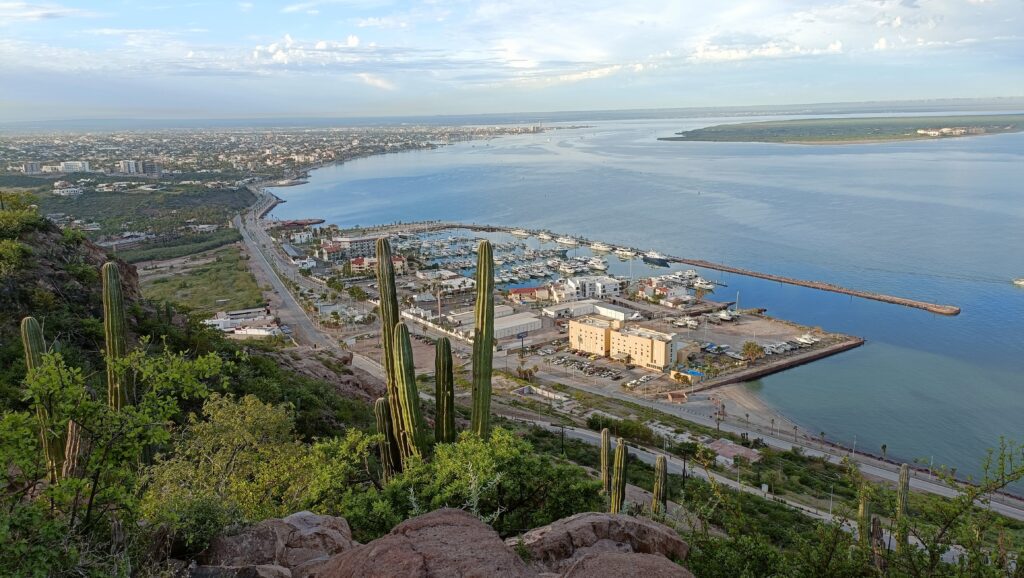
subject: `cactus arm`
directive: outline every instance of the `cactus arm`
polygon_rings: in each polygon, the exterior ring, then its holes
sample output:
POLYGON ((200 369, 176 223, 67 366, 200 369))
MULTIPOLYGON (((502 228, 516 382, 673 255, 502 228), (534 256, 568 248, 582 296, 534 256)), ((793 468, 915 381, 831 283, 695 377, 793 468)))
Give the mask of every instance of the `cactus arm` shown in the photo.
POLYGON ((425 450, 424 431, 420 409, 418 391, 415 380, 415 370, 411 343, 408 328, 404 323, 398 323, 395 329, 395 339, 394 348, 396 356, 394 361, 397 372, 397 385, 399 412, 401 419, 399 440, 402 451, 403 459, 413 456, 422 456, 425 450))
POLYGON ((450 443, 455 441, 454 409, 454 380, 452 356, 449 338, 443 337, 436 342, 435 357, 435 443, 450 443))
POLYGON ((625 504, 626 466, 626 456, 627 448, 625 440, 621 437, 617 439, 614 462, 614 471, 610 507, 610 513, 616 514, 621 512, 625 504))
POLYGON ((127 383, 116 367, 117 361, 127 353, 127 323, 119 271, 116 263, 107 262, 101 268, 105 342, 107 383, 108 387, 108 404, 116 411, 128 402, 127 383))
POLYGON ((493 266, 493 254, 490 242, 485 240, 479 244, 476 277, 476 297, 472 363, 473 381, 472 396, 473 400, 472 415, 472 431, 483 438, 490 434, 490 408, 494 329, 493 266))

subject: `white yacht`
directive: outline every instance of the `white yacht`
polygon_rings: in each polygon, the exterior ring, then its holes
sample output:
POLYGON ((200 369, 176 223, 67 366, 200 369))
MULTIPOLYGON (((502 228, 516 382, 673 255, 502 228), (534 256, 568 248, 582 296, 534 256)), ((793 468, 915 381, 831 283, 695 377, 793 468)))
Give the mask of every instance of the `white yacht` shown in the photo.
POLYGON ((577 239, 569 236, 563 236, 554 240, 558 243, 570 246, 576 246, 578 243, 577 239))
POLYGON ((706 290, 712 290, 716 287, 714 284, 699 277, 697 277, 693 282, 693 287, 706 290))
POLYGON ((631 259, 635 257, 636 253, 629 249, 622 247, 620 247, 613 250, 616 255, 625 259, 631 259))
POLYGON ((611 252, 613 249, 613 247, 603 242, 599 241, 594 241, 596 242, 591 243, 590 248, 598 252, 611 252))
POLYGON ((529 237, 531 234, 527 231, 524 229, 518 228, 520 229, 515 229, 510 232, 513 235, 519 237, 529 237))
POLYGON ((588 260, 587 264, 589 268, 601 271, 605 271, 608 269, 608 265, 606 261, 599 257, 593 257, 588 260))
POLYGON ((545 231, 538 234, 537 238, 542 241, 551 241, 554 237, 549 233, 545 231))
POLYGON ((1015 285, 1024 287, 1024 278, 1017 278, 1012 281, 1015 285))

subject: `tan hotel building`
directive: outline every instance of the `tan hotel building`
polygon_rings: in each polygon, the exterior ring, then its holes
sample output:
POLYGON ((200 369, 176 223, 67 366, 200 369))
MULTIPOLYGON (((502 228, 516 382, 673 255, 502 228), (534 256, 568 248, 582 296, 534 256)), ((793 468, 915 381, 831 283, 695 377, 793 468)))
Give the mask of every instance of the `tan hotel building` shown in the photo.
POLYGON ((569 347, 589 353, 617 359, 628 359, 630 363, 654 370, 663 370, 676 363, 676 352, 684 343, 674 334, 641 327, 624 327, 621 322, 599 316, 589 316, 569 321, 569 347))

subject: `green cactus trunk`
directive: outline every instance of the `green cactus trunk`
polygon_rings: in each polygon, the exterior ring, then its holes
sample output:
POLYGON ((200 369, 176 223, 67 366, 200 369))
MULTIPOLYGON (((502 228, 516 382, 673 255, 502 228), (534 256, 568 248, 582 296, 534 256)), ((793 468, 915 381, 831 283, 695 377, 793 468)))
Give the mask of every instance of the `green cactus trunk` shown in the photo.
POLYGON ((906 545, 908 537, 908 526, 909 474, 909 466, 905 463, 900 466, 897 493, 897 503, 896 507, 895 520, 897 526, 895 548, 898 552, 902 546, 906 545))
POLYGON ((400 320, 397 292, 390 243, 386 238, 376 240, 376 254, 377 258, 376 273, 380 297, 379 311, 381 322, 382 363, 386 376, 386 389, 395 438, 400 440, 401 419, 399 412, 397 377, 399 370, 395 365, 394 339, 395 329, 400 320))
POLYGON ((396 325, 394 336, 394 349, 396 356, 394 363, 397 370, 397 385, 399 412, 401 419, 398 438, 403 461, 407 458, 414 456, 421 457, 425 451, 425 440, 423 422, 420 410, 418 391, 415 379, 415 370, 411 343, 408 328, 403 322, 396 325))
POLYGON ((626 468, 626 460, 627 448, 625 440, 620 437, 617 441, 614 460, 614 472, 612 481, 610 507, 610 513, 615 514, 621 512, 625 504, 626 468))
POLYGON ((108 403, 112 409, 118 410, 129 401, 127 380, 116 368, 117 361, 127 353, 127 325, 119 271, 116 263, 107 262, 101 268, 106 358, 106 368, 108 392, 108 403))
POLYGON ((379 444, 380 460, 382 468, 382 477, 385 482, 389 480, 399 471, 400 461, 400 449, 394 434, 394 430, 391 419, 391 412, 386 398, 378 398, 375 403, 374 409, 377 431, 382 437, 379 444))
POLYGON ((872 504, 868 495, 866 489, 862 489, 859 501, 858 514, 857 518, 858 540, 863 552, 871 552, 872 512, 872 504))
MULTIPOLYGON (((38 433, 45 460, 48 479, 52 483, 56 483, 60 478, 63 468, 65 444, 64 433, 57 422, 59 416, 55 415, 56 401, 49 396, 32 395, 39 429, 38 433)), ((21 323, 21 336, 23 344, 27 372, 40 368, 42 364, 42 356, 46 349, 41 326, 34 317, 24 317, 21 323)))
POLYGON ((602 428, 601 433, 600 458, 602 493, 609 496, 611 487, 611 481, 610 470, 611 464, 610 433, 608 428, 602 428))
POLYGON ((494 326, 493 273, 493 257, 492 248, 489 241, 485 240, 479 244, 476 277, 476 289, 475 322, 473 344, 472 369, 473 374, 471 427, 474 433, 482 437, 488 437, 490 430, 490 411, 494 326))
POLYGON ((653 514, 660 514, 667 511, 667 460, 665 456, 659 455, 656 459, 651 509, 653 514))
POLYGON ((436 342, 435 357, 435 443, 450 443, 455 441, 456 436, 454 416, 455 407, 453 363, 449 338, 443 337, 436 342))
POLYGON ((64 455, 65 457, 62 469, 62 479, 79 476, 79 468, 78 459, 82 451, 81 427, 73 420, 69 420, 67 427, 65 448, 64 455))

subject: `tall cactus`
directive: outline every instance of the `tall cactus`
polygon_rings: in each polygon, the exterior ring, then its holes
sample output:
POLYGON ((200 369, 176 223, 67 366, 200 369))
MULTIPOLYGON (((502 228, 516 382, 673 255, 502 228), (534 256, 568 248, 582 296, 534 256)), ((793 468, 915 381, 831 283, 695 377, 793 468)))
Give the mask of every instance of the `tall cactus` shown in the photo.
POLYGON ((665 513, 667 510, 667 460, 665 456, 661 455, 656 457, 651 509, 653 514, 665 513))
POLYGON ((435 351, 435 443, 450 443, 455 441, 456 436, 454 416, 455 405, 454 392, 454 379, 452 355, 450 343, 448 337, 442 337, 437 341, 435 351))
POLYGON ((625 440, 620 437, 617 441, 614 460, 614 473, 612 482, 610 508, 610 513, 615 514, 621 512, 625 504, 626 464, 626 458, 627 448, 625 440))
POLYGON ((899 479, 897 491, 897 501, 895 517, 895 521, 897 525, 897 531, 895 547, 897 551, 907 543, 908 533, 908 511, 909 489, 909 467, 905 462, 900 466, 899 475, 899 479))
POLYGON ((106 358, 106 368, 108 392, 108 403, 112 409, 118 410, 128 402, 128 384, 116 367, 117 360, 127 354, 127 321, 125 313, 119 270, 116 263, 107 262, 101 268, 106 358))
POLYGON ((394 349, 396 357, 393 361, 397 374, 398 411, 401 421, 398 427, 399 434, 398 438, 403 460, 409 457, 423 455, 425 448, 425 440, 423 422, 420 411, 418 391, 415 379, 415 369, 409 332, 407 327, 404 323, 400 323, 395 326, 394 339, 394 349))
MULTIPOLYGON (((63 432, 56 422, 60 418, 55 415, 56 403, 51 395, 35 395, 33 401, 39 428, 39 438, 43 450, 48 478, 51 483, 56 483, 60 478, 63 468, 65 444, 63 432)), ((42 363, 42 356, 45 351, 45 344, 40 324, 34 317, 24 317, 20 327, 26 365, 29 372, 40 367, 42 363)))
POLYGON ((382 437, 379 444, 380 458, 382 469, 382 477, 386 481, 392 478, 400 469, 400 452, 397 440, 395 436, 391 418, 391 412, 386 398, 378 398, 374 405, 377 431, 382 437))
POLYGON ((479 243, 476 276, 476 287, 475 322, 473 344, 472 369, 473 374, 471 427, 473 432, 482 437, 488 436, 490 431, 490 408, 494 329, 493 270, 493 254, 490 241, 484 240, 479 243))
POLYGON ((601 433, 600 458, 602 491, 604 495, 610 495, 611 483, 610 469, 611 465, 610 432, 608 428, 602 428, 601 433))
POLYGON ((863 551, 870 552, 871 546, 872 504, 866 488, 862 488, 859 501, 857 523, 858 540, 863 551))
POLYGON ((377 261, 376 270, 380 299, 379 311, 381 322, 381 328, 382 360, 386 376, 386 389, 394 432, 396 439, 400 439, 400 431, 401 421, 398 411, 397 370, 394 364, 395 357, 394 348, 395 327, 400 321, 399 309, 390 242, 385 238, 376 240, 376 249, 377 261))

